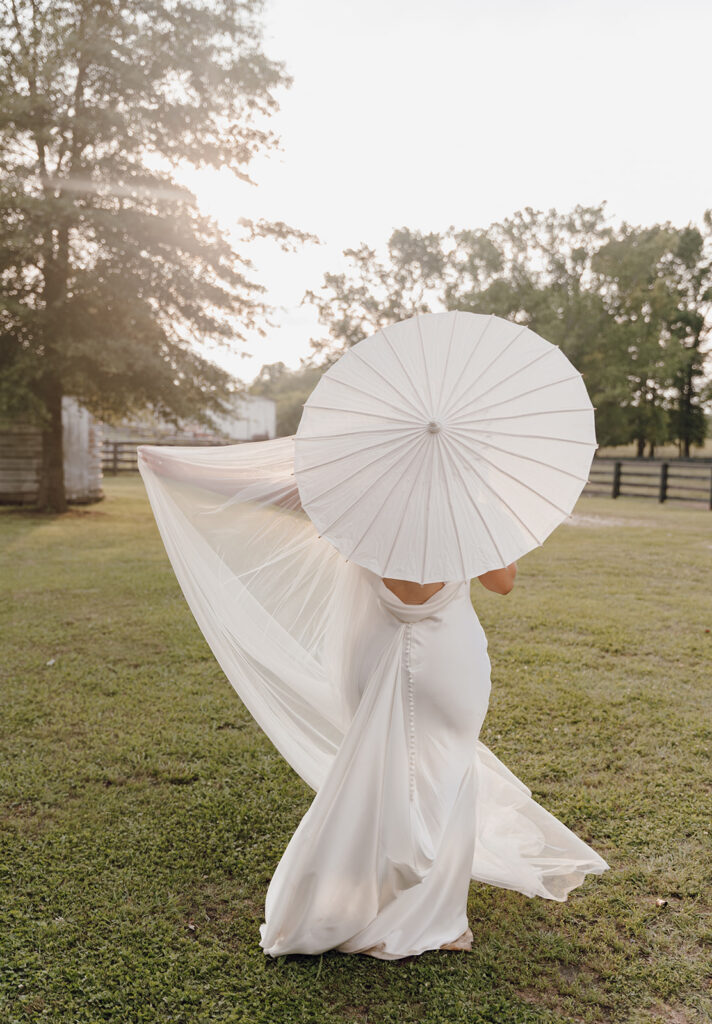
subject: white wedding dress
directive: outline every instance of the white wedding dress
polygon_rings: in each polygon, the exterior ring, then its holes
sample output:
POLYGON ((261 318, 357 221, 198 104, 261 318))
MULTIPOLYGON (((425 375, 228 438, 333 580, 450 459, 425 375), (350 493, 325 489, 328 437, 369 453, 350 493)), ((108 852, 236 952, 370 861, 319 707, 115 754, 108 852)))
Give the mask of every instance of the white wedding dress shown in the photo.
POLYGON ((206 448, 140 446, 139 466, 168 555, 189 604, 215 656, 251 714, 284 757, 316 793, 277 866, 268 888, 259 944, 268 956, 336 950, 394 960, 451 944, 468 949, 467 897, 471 879, 562 902, 588 873, 601 874, 609 867, 605 860, 537 802, 529 790, 478 738, 490 697, 490 668, 486 637, 471 602, 469 581, 447 582, 422 605, 404 604, 373 572, 345 560, 316 530, 302 511, 293 476, 293 437, 270 441, 206 448))

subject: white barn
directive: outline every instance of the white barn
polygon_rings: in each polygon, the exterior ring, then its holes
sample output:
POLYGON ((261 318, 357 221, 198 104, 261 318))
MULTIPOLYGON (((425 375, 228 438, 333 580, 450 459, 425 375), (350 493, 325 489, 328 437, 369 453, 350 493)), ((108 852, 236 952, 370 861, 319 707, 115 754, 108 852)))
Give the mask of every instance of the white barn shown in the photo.
POLYGON ((234 414, 213 414, 217 429, 226 437, 236 441, 250 441, 270 439, 276 437, 276 403, 271 399, 261 396, 246 395, 233 397, 234 414))
MULTIPOLYGON (((103 497, 102 484, 102 426, 75 398, 65 396, 62 400, 62 412, 65 492, 68 501, 77 503, 98 501, 103 497)), ((42 454, 41 430, 38 425, 19 420, 0 423, 0 504, 32 504, 37 500, 42 454)))
POLYGON ((221 414, 210 412, 216 426, 212 429, 196 421, 184 420, 178 427, 149 412, 126 417, 114 424, 104 424, 104 435, 107 442, 125 442, 134 441, 148 443, 154 441, 166 443, 182 442, 215 443, 230 441, 238 442, 269 439, 276 436, 276 404, 272 399, 247 395, 235 395, 228 401, 232 408, 221 414))

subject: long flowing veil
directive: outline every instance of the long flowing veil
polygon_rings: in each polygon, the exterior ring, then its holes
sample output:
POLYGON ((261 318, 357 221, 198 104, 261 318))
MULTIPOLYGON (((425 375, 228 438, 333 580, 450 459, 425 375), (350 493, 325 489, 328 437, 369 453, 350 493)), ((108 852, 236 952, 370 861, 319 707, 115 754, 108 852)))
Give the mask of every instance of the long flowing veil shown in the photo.
POLYGON ((186 599, 215 657, 248 710, 281 754, 312 789, 318 790, 347 728, 351 708, 342 670, 353 625, 364 602, 359 601, 360 575, 326 540, 321 539, 301 507, 293 473, 293 437, 215 447, 138 446, 139 469, 167 552, 186 599))

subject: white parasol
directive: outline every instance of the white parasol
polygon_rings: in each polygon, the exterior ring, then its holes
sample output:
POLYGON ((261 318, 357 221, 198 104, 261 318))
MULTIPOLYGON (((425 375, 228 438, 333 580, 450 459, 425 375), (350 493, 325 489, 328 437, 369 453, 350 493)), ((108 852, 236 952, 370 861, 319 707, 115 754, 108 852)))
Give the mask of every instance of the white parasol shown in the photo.
POLYGON ((345 557, 384 577, 427 583, 470 578, 507 565, 540 544, 569 515, 586 482, 596 445, 594 411, 581 376, 558 346, 550 344, 528 328, 492 315, 454 311, 416 316, 383 329, 351 347, 322 377, 305 405, 295 440, 294 468, 301 504, 317 528, 345 557))

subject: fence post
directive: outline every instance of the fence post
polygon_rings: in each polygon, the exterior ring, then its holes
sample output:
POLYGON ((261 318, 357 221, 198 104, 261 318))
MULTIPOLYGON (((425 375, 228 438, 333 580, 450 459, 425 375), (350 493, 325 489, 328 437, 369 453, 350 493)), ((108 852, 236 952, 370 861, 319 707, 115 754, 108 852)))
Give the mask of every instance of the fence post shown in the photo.
POLYGON ((712 510, 712 469, 710 472, 710 488, 709 505, 709 509, 712 510))
POLYGON ((118 444, 115 440, 113 443, 113 451, 112 470, 114 476, 118 475, 118 444))
POLYGON ((659 500, 661 503, 665 501, 667 496, 668 468, 668 462, 662 462, 661 467, 659 493, 659 500))
POLYGON ((621 468, 622 464, 621 461, 615 461, 614 466, 612 497, 614 499, 618 497, 620 493, 621 483, 621 468))

